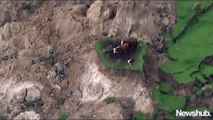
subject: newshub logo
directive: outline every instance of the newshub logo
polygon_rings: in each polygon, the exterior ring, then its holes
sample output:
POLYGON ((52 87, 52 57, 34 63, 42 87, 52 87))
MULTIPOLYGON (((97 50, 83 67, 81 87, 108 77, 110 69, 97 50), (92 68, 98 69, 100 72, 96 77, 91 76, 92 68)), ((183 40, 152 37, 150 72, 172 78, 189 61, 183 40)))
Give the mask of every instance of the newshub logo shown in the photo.
POLYGON ((196 109, 195 111, 190 111, 176 110, 176 116, 183 117, 191 116, 192 117, 199 117, 197 116, 206 117, 210 117, 211 116, 210 112, 206 110, 202 111, 200 111, 196 109))

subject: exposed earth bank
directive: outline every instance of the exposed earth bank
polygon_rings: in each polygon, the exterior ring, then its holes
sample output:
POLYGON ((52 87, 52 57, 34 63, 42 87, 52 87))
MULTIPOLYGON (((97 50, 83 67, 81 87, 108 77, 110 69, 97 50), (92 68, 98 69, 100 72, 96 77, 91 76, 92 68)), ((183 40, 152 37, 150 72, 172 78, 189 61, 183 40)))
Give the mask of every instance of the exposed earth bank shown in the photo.
POLYGON ((57 118, 62 113, 67 113, 68 119, 81 118, 101 118, 106 119, 115 118, 126 119, 130 117, 134 111, 141 111, 150 116, 154 111, 155 104, 152 99, 151 89, 154 85, 154 81, 158 80, 158 63, 163 62, 161 53, 164 48, 163 43, 163 35, 168 32, 175 21, 174 6, 174 2, 122 1, 103 1, 97 0, 84 2, 82 1, 68 1, 64 2, 54 1, 48 1, 41 4, 37 2, 12 2, 4 1, 0 2, 0 63, 0 109, 0 118, 13 119, 34 119, 57 118), (120 39, 132 37, 142 40, 148 44, 149 48, 146 58, 145 72, 118 71, 106 69, 100 62, 94 50, 94 45, 96 41, 106 36, 120 39), (112 96, 115 100, 113 104, 106 104, 105 99, 112 96))

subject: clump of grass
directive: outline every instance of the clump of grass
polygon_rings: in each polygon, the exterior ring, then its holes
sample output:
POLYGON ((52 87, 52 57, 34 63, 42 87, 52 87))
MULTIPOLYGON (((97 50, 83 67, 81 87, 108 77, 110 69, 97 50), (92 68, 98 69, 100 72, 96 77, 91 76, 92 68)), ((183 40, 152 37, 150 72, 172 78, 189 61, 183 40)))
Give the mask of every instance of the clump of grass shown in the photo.
POLYGON ((24 11, 25 10, 30 11, 32 8, 31 4, 27 3, 23 6, 24 11))
POLYGON ((145 56, 147 51, 147 47, 145 43, 142 41, 138 41, 138 45, 136 50, 132 51, 130 51, 124 55, 121 55, 120 57, 120 61, 118 58, 114 58, 110 57, 109 52, 111 48, 112 50, 112 46, 116 45, 119 42, 110 38, 104 38, 96 42, 95 47, 95 49, 100 58, 101 62, 105 65, 106 68, 119 69, 123 69, 135 71, 143 71, 144 63, 145 62, 144 57, 145 56), (127 63, 127 59, 132 57, 136 59, 135 60, 131 65, 131 66, 127 63))
POLYGON ((186 104, 186 97, 182 96, 177 96, 170 94, 166 94, 162 93, 159 89, 155 89, 153 92, 153 96, 155 100, 157 100, 161 108, 166 111, 171 112, 175 111, 177 109, 184 109, 184 108, 186 104))
POLYGON ((57 98, 57 105, 59 105, 59 106, 64 104, 65 100, 66 99, 62 96, 61 96, 57 98))
POLYGON ((145 113, 143 113, 139 111, 137 113, 136 111, 133 115, 133 119, 136 120, 146 120, 146 118, 144 114, 145 113))
POLYGON ((106 104, 110 104, 115 102, 115 98, 113 97, 109 97, 105 99, 106 104))
POLYGON ((60 113, 57 120, 66 120, 68 116, 67 113, 60 113))
POLYGON ((40 7, 44 2, 45 0, 37 0, 37 3, 40 7))
POLYGON ((24 102, 24 105, 28 108, 26 109, 31 108, 34 106, 34 103, 31 101, 28 101, 24 102))
POLYGON ((40 100, 32 101, 25 101, 24 104, 23 102, 24 106, 26 106, 27 110, 28 109, 35 107, 43 106, 43 102, 40 98, 40 100))
POLYGON ((0 62, 3 61, 5 61, 9 59, 9 57, 7 56, 0 56, 0 62))

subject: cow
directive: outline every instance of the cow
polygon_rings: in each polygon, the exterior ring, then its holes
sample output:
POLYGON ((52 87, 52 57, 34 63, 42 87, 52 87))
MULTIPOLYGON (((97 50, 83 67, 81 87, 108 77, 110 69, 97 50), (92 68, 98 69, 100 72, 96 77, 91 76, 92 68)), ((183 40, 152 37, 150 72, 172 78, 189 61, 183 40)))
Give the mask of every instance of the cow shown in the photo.
POLYGON ((139 43, 135 40, 124 40, 126 41, 122 40, 119 46, 118 46, 114 48, 113 47, 113 51, 114 55, 116 53, 124 53, 131 47, 132 48, 136 48, 138 44, 139 43))
POLYGON ((129 65, 130 67, 131 65, 135 60, 135 58, 131 58, 127 60, 127 62, 129 65))
POLYGON ((129 47, 136 48, 138 44, 138 41, 136 40, 129 40, 123 41, 122 39, 121 44, 128 43, 129 45, 129 47))
POLYGON ((113 53, 115 54, 116 53, 120 53, 118 54, 122 53, 126 53, 130 45, 128 43, 125 43, 121 44, 121 45, 114 48, 113 49, 113 53))

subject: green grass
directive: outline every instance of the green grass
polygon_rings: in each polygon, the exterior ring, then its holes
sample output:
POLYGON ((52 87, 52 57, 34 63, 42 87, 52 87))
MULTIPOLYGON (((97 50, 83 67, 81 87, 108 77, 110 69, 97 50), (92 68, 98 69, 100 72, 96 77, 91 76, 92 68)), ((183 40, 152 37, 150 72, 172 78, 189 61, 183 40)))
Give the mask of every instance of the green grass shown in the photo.
POLYGON ((185 26, 187 26, 189 20, 195 15, 196 15, 196 11, 194 9, 193 11, 193 6, 197 3, 199 3, 200 4, 202 9, 204 9, 208 7, 210 5, 211 1, 198 1, 200 2, 196 1, 176 1, 176 12, 177 16, 176 17, 177 23, 173 26, 172 30, 172 34, 173 38, 176 37, 184 30, 185 26))
POLYGON ((68 115, 66 114, 68 113, 60 113, 57 120, 67 120, 68 115))
POLYGON ((40 6, 42 6, 45 0, 37 0, 37 4, 40 6))
POLYGON ((155 100, 157 100, 161 108, 166 111, 171 112, 175 111, 177 109, 183 109, 185 107, 186 103, 186 98, 183 96, 177 96, 164 94, 159 91, 160 90, 155 89, 153 92, 153 96, 155 100))
POLYGON ((168 94, 172 94, 174 90, 171 86, 165 83, 160 83, 157 87, 159 88, 157 89, 164 93, 168 94))
POLYGON ((109 97, 104 100, 106 103, 106 104, 110 104, 114 102, 115 100, 115 98, 113 97, 109 97))
POLYGON ((57 105, 63 105, 65 101, 65 98, 62 96, 61 96, 57 98, 57 105))
POLYGON ((204 106, 199 106, 199 105, 196 107, 189 107, 185 109, 188 111, 195 111, 197 108, 197 110, 202 111, 206 110, 210 112, 210 113, 213 112, 213 109, 212 108, 208 108, 204 106))
POLYGON ((98 41, 97 42, 95 46, 95 49, 100 58, 102 63, 108 68, 119 69, 124 69, 136 71, 143 71, 144 60, 144 56, 145 56, 147 50, 147 46, 141 41, 139 41, 138 50, 137 48, 136 54, 136 58, 134 59, 136 59, 132 64, 130 67, 128 63, 121 60, 115 61, 111 60, 103 50, 105 45, 107 44, 111 45, 109 44, 114 44, 115 40, 109 38, 105 38, 103 39, 102 39, 98 41))
POLYGON ((31 108, 34 106, 34 102, 30 101, 26 101, 25 103, 24 101, 24 105, 28 108, 26 109, 31 108))
MULTIPOLYGON (((184 34, 178 39, 176 43, 173 43, 170 41, 167 42, 168 46, 168 50, 167 52, 169 56, 176 60, 170 60, 165 64, 161 67, 161 70, 167 73, 170 73, 174 79, 183 84, 187 84, 194 81, 197 78, 203 80, 202 73, 203 75, 202 71, 206 71, 204 73, 208 75, 212 73, 210 69, 205 68, 205 70, 199 69, 199 66, 201 62, 205 59, 205 57, 213 55, 213 49, 212 51, 213 45, 213 29, 211 29, 213 26, 213 20, 212 22, 213 14, 213 9, 211 9, 211 10, 204 14, 200 17, 197 23, 189 27, 185 34, 184 34)), ((192 6, 194 3, 194 1, 178 1, 177 5, 177 14, 188 17, 183 19, 185 20, 179 20, 172 30, 174 32, 172 36, 175 36, 183 30, 181 27, 185 25, 185 23, 189 20, 190 16, 189 14, 193 13, 192 6)), ((208 6, 213 1, 204 1, 206 2, 201 2, 204 7, 208 6)))
POLYGON ((137 112, 135 112, 133 116, 134 120, 147 120, 146 116, 144 115, 145 114, 139 111, 137 112))

